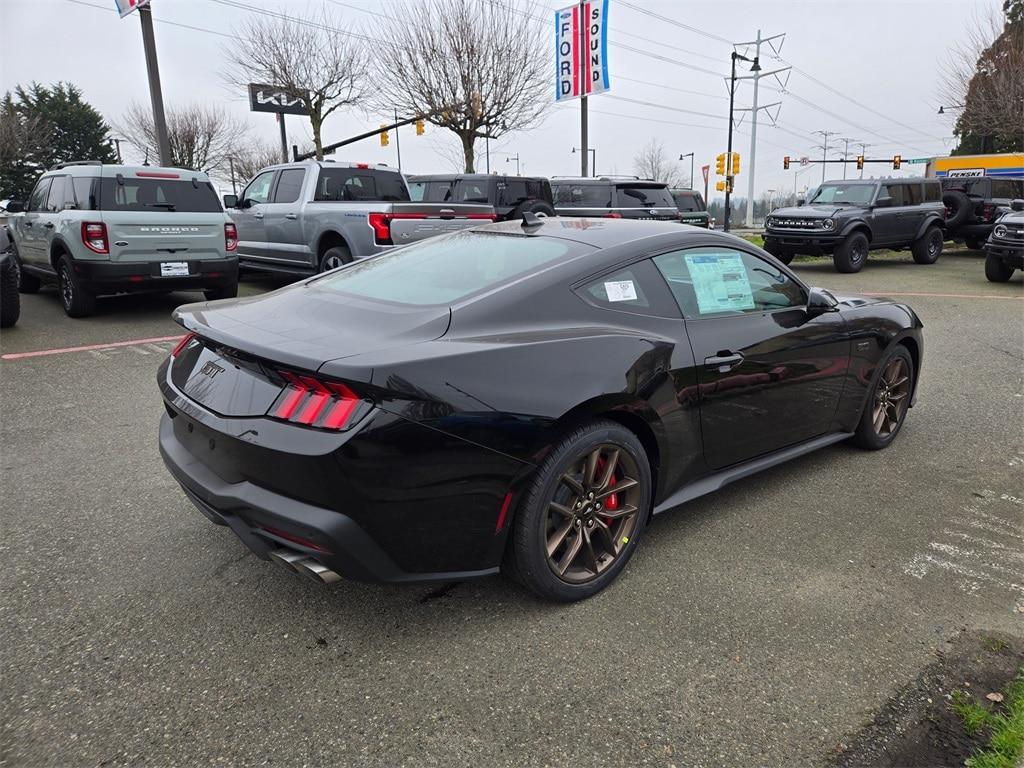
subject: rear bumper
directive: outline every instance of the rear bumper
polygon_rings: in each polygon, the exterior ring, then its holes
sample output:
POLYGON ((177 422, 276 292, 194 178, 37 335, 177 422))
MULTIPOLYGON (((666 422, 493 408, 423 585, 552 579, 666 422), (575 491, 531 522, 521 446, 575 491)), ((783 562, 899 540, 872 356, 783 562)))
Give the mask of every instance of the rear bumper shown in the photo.
POLYGON ((188 276, 162 277, 160 262, 119 262, 74 260, 72 265, 83 288, 96 294, 160 290, 191 290, 234 284, 238 277, 238 261, 236 256, 223 259, 195 260, 168 258, 166 262, 187 262, 189 270, 188 276))
POLYGON ((263 418, 220 418, 183 397, 166 379, 166 365, 158 376, 167 409, 160 422, 159 447, 166 466, 198 509, 212 521, 227 526, 259 557, 267 559, 271 550, 287 547, 309 556, 344 577, 357 581, 406 582, 464 579, 497 573, 509 526, 497 527, 502 502, 524 465, 514 459, 376 409, 346 434, 324 433, 263 418))
POLYGON ((979 223, 967 224, 951 228, 947 232, 947 237, 956 240, 962 240, 966 238, 975 238, 981 240, 988 238, 995 225, 993 221, 988 223, 979 223))

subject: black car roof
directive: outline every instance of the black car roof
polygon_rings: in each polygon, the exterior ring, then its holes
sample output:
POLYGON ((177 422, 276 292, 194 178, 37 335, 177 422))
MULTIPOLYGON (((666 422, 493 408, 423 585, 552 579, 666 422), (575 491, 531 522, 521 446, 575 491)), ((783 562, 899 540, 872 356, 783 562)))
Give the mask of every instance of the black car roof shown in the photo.
MULTIPOLYGON (((535 226, 524 227, 521 219, 507 221, 475 227, 473 231, 506 235, 541 236, 574 241, 602 249, 610 248, 646 238, 667 235, 698 238, 709 236, 708 230, 683 227, 676 221, 646 221, 593 217, 537 217, 541 223, 535 226)), ((720 232, 710 232, 727 241, 736 240, 735 236, 720 232)))
POLYGON ((555 177, 551 179, 551 184, 598 185, 634 186, 657 188, 668 188, 667 184, 662 182, 658 182, 648 179, 612 178, 608 177, 586 178, 566 177, 555 177))
POLYGON ((494 179, 521 179, 525 181, 544 181, 547 177, 529 176, 511 176, 507 174, 461 173, 450 173, 446 174, 421 174, 411 175, 408 177, 409 181, 444 181, 460 179, 477 180, 475 181, 494 179))

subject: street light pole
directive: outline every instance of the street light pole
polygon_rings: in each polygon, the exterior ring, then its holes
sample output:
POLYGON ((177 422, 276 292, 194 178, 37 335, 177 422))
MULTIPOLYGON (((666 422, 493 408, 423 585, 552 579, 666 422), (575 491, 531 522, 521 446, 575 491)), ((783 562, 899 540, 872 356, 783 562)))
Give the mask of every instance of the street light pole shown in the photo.
MULTIPOLYGON (((592 161, 590 164, 590 170, 591 176, 596 177, 596 149, 592 148, 587 148, 584 152, 584 154, 589 153, 592 161)), ((581 150, 579 148, 573 147, 571 152, 574 154, 581 150)), ((584 177, 586 177, 586 173, 584 170, 584 177)))
POLYGON ((759 57, 755 56, 752 60, 738 53, 734 50, 731 54, 730 97, 729 103, 728 132, 726 162, 726 188, 725 192, 724 231, 729 231, 731 212, 731 192, 733 184, 732 165, 733 117, 736 80, 736 63, 737 59, 752 63, 751 72, 760 72, 759 57))
POLYGON ((520 170, 520 157, 518 152, 514 155, 506 158, 506 163, 510 162, 514 160, 516 164, 516 175, 519 176, 521 175, 520 170))
POLYGON ((154 120, 154 125, 160 157, 161 165, 168 167, 172 165, 171 151, 165 116, 158 66, 151 10, 147 4, 138 8, 142 33, 143 41, 154 120))
POLYGON ((691 159, 691 170, 689 184, 689 188, 693 190, 694 180, 694 152, 690 152, 688 153, 680 155, 679 160, 681 161, 688 157, 691 159))

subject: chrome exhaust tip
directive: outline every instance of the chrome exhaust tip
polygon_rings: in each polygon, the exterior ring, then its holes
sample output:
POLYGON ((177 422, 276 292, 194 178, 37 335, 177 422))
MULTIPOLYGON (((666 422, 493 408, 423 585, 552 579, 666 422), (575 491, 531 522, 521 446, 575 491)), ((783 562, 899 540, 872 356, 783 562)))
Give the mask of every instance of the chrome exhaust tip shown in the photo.
POLYGON ((297 564, 303 560, 307 559, 306 555, 287 548, 280 548, 270 552, 269 557, 275 562, 295 572, 301 572, 297 564))
POLYGON ((317 561, 310 558, 297 562, 297 570, 304 575, 312 579, 321 583, 334 583, 341 579, 340 575, 317 561))
POLYGON ((269 557, 275 562, 297 573, 320 583, 334 583, 341 579, 340 575, 313 559, 302 553, 286 548, 280 548, 270 552, 269 557))

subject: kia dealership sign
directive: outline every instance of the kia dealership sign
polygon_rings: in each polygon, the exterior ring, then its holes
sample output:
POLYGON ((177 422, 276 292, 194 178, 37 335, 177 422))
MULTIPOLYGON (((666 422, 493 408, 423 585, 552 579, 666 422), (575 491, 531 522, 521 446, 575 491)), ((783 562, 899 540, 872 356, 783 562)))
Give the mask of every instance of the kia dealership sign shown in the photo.
POLYGON ((556 101, 563 101, 604 92, 609 89, 609 80, 607 46, 607 26, 608 0, 594 0, 590 2, 582 2, 555 12, 556 76, 556 101))

